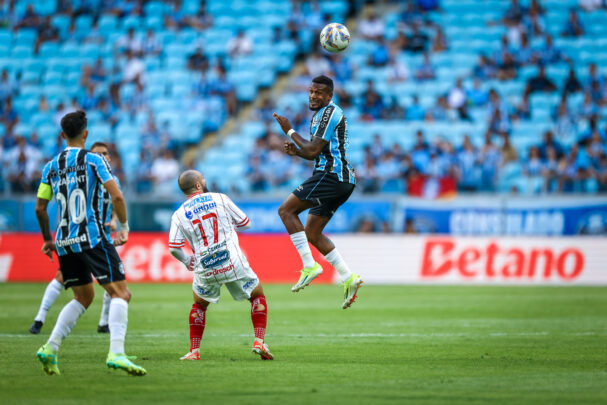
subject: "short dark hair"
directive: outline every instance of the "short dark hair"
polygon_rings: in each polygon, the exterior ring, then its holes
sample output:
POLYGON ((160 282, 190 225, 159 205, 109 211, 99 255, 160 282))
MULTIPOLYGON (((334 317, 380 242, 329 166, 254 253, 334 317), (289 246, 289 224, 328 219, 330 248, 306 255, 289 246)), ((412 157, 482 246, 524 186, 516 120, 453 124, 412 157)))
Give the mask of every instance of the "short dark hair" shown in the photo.
POLYGON ((97 147, 103 147, 109 150, 109 148, 107 144, 103 142, 97 141, 99 142, 95 142, 90 148, 90 150, 91 150, 97 147))
POLYGON ((79 110, 74 112, 66 114, 61 120, 61 127, 63 132, 68 138, 72 139, 77 137, 81 135, 87 126, 87 121, 86 114, 83 110, 79 110))
POLYGON ((332 79, 324 75, 321 75, 314 78, 313 78, 312 82, 314 83, 326 85, 331 91, 332 92, 334 88, 334 87, 332 79))

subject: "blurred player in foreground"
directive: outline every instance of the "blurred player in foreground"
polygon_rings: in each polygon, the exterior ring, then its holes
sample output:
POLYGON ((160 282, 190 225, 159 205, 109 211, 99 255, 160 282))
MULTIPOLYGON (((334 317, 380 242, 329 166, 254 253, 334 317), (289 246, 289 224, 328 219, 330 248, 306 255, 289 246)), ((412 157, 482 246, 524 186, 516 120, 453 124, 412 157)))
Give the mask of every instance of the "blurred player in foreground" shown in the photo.
POLYGON ((347 201, 355 188, 355 178, 354 171, 346 159, 348 139, 346 118, 342 109, 332 101, 333 89, 333 81, 328 77, 322 75, 313 79, 309 91, 309 108, 315 112, 310 125, 310 141, 303 139, 293 128, 288 119, 274 113, 274 117, 280 125, 285 134, 292 139, 294 143, 286 141, 283 148, 287 154, 315 161, 313 175, 293 191, 279 208, 278 212, 287 231, 302 260, 303 267, 299 280, 292 288, 293 293, 299 291, 311 283, 323 271, 321 266, 314 261, 308 242, 318 249, 338 272, 344 287, 344 300, 341 308, 346 309, 353 303, 362 281, 359 276, 351 271, 331 241, 322 232, 325 227, 338 208, 347 201), (305 229, 297 215, 310 208, 305 229))
POLYGON ((48 342, 39 349, 36 354, 47 374, 60 374, 57 363, 57 353, 64 338, 68 336, 78 320, 84 313, 94 298, 92 274, 111 296, 109 313, 110 348, 106 361, 108 367, 121 369, 133 375, 146 375, 146 370, 132 362, 125 354, 124 347, 128 316, 128 305, 131 295, 125 280, 123 265, 114 246, 127 243, 129 231, 124 197, 112 175, 108 162, 101 156, 83 149, 88 135, 86 115, 82 110, 65 115, 61 120, 62 136, 67 142, 67 148, 45 165, 37 196, 36 213, 44 241, 42 252, 53 261, 53 252, 57 253, 65 287, 73 289, 74 299, 64 306, 59 315, 48 342), (103 221, 103 187, 110 195, 122 228, 117 232, 114 244, 110 243, 103 221), (52 241, 47 210, 48 203, 54 195, 59 206, 60 214, 55 243, 52 241))
MULTIPOLYGON (((61 271, 58 270, 55 278, 50 282, 45 290, 39 310, 29 330, 32 334, 39 334, 45 321, 46 315, 59 296, 63 287, 63 277, 61 271)), ((102 185, 103 195, 102 219, 104 219, 105 233, 112 244, 111 233, 117 229, 117 218, 113 210, 111 197, 108 191, 102 185)), ((108 292, 104 291, 102 308, 97 330, 100 333, 109 333, 108 318, 111 298, 108 292)), ((102 142, 97 142, 92 145, 90 151, 104 156, 108 163, 111 163, 111 158, 109 154, 108 146, 102 142)), ((117 177, 113 177, 120 188, 120 183, 117 177)))
POLYGON ((221 285, 225 284, 235 300, 248 299, 251 303, 251 316, 255 337, 251 351, 260 355, 262 360, 272 360, 273 356, 264 341, 267 319, 267 306, 262 287, 257 276, 251 268, 239 245, 237 231, 247 230, 251 225, 247 216, 224 194, 208 192, 205 179, 199 171, 189 170, 181 174, 178 181, 180 188, 188 198, 172 216, 169 241, 169 248, 172 255, 183 263, 189 270, 194 272, 193 289, 194 302, 189 313, 190 337, 190 351, 180 360, 200 360, 200 343, 204 330, 206 318, 206 311, 209 303, 218 303, 221 285), (187 256, 181 248, 185 246, 186 240, 195 254, 187 256))

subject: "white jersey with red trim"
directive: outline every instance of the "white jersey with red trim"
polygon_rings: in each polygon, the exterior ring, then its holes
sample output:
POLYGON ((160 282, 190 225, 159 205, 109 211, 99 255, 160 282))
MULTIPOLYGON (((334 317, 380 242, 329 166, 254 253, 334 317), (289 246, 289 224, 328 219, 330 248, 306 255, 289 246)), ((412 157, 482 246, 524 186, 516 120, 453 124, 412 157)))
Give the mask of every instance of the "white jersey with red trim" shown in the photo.
POLYGON ((187 241, 196 256, 196 265, 194 270, 197 278, 210 282, 225 283, 237 280, 252 273, 250 266, 240 247, 236 230, 249 225, 249 218, 225 194, 208 192, 193 195, 176 210, 172 216, 169 240, 169 248, 180 248, 185 246, 187 241))

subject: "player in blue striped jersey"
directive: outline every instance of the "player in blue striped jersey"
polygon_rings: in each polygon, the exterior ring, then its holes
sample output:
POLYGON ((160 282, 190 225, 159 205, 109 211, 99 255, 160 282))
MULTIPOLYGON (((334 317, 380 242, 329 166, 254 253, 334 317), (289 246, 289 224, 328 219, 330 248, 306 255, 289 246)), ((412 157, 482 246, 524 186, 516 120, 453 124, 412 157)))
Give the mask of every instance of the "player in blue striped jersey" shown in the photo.
POLYGON ((131 295, 125 280, 123 266, 114 246, 126 243, 128 239, 127 213, 124 198, 112 175, 109 165, 102 156, 83 149, 88 135, 86 115, 82 110, 65 115, 61 121, 61 136, 67 141, 67 148, 45 166, 37 196, 36 213, 44 240, 42 252, 53 261, 53 250, 57 253, 65 287, 73 289, 74 297, 61 311, 48 341, 36 353, 46 374, 59 374, 57 363, 57 353, 62 340, 66 337, 93 300, 94 293, 92 274, 111 296, 109 314, 110 348, 106 361, 108 367, 122 369, 133 375, 146 375, 145 369, 134 364, 124 353, 124 342, 127 328, 128 304, 131 295), (104 187, 109 193, 121 226, 112 245, 104 225, 103 210, 104 187), (51 237, 47 207, 54 195, 60 211, 58 227, 54 243, 51 237))
POLYGON ((309 107, 314 113, 310 126, 310 141, 306 140, 296 133, 288 119, 275 113, 274 116, 284 132, 293 142, 285 142, 284 149, 287 154, 315 161, 314 171, 312 176, 293 191, 280 207, 278 213, 302 259, 303 268, 298 282, 292 287, 292 291, 297 292, 311 283, 313 279, 322 274, 322 267, 314 261, 308 241, 319 250, 338 272, 344 287, 344 300, 341 308, 346 309, 353 303, 362 281, 359 276, 351 271, 331 241, 322 232, 337 209, 349 198, 355 187, 355 173, 347 159, 348 138, 347 121, 342 109, 332 101, 333 89, 333 80, 323 75, 313 79, 309 91, 309 107), (310 208, 305 229, 297 215, 310 208))
MULTIPOLYGON (((62 272, 58 270, 54 279, 46 287, 39 309, 29 330, 33 334, 39 334, 45 321, 46 315, 60 294, 63 287, 63 277, 62 272)), ((117 227, 117 218, 113 210, 111 197, 106 189, 102 186, 102 216, 106 233, 111 243, 111 232, 115 231, 117 227)), ((108 319, 109 313, 109 307, 111 299, 110 295, 106 291, 103 296, 103 301, 101 313, 97 331, 100 333, 109 333, 108 319)), ((90 149, 91 152, 99 154, 105 158, 109 164, 111 161, 108 146, 102 142, 95 142, 90 149)), ((113 177, 119 187, 120 187, 119 179, 115 176, 113 177)))

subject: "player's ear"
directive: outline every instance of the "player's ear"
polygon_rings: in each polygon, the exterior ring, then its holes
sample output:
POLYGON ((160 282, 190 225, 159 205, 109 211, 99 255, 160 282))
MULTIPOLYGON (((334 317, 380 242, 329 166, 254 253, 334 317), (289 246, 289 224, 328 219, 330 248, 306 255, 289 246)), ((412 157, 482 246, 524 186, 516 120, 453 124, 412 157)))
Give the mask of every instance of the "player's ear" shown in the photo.
POLYGON ((86 140, 88 136, 88 130, 84 130, 83 135, 83 139, 86 140))

